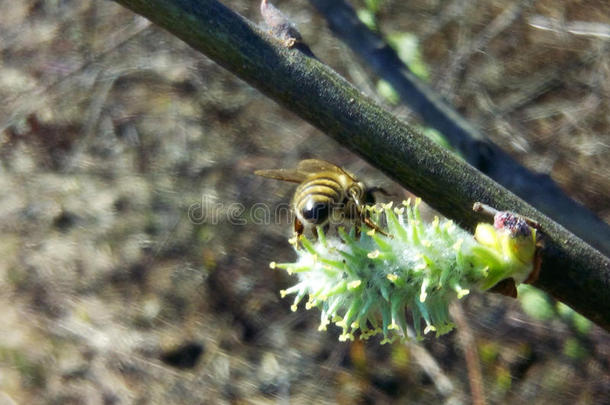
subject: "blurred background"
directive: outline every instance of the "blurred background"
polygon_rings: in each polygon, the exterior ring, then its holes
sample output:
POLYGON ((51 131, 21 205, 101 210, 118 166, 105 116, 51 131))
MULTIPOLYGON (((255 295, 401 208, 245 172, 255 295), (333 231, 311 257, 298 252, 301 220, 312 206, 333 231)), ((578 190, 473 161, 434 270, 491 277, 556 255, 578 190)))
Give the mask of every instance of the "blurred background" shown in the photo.
MULTIPOLYGON (((296 256, 287 242, 292 224, 286 216, 262 222, 253 208, 264 204, 272 208, 289 202, 295 186, 254 176, 254 169, 292 167, 301 159, 315 156, 346 167, 370 184, 384 186, 398 202, 410 195, 353 154, 175 38, 113 2, 81 0, 0 0, 0 285, 0 404, 288 404, 491 403, 602 404, 610 398, 610 335, 536 289, 523 289, 519 301, 492 294, 473 293, 452 308, 458 329, 438 339, 430 337, 423 342, 379 346, 379 341, 339 343, 337 328, 318 333, 319 312, 289 309, 291 300, 281 300, 278 291, 292 283, 289 275, 269 268, 269 261, 290 261, 296 256)), ((550 174, 567 193, 610 222, 610 4, 603 0, 533 1, 465 0, 352 0, 362 20, 385 36, 419 77, 431 85, 487 136, 532 170, 550 174)), ((418 123, 386 83, 378 81, 328 29, 324 21, 306 0, 274 2, 292 18, 317 56, 402 119, 418 123)), ((226 5, 255 22, 260 22, 258 1, 223 1, 226 5)), ((421 131, 438 138, 437 134, 420 124, 421 131)))

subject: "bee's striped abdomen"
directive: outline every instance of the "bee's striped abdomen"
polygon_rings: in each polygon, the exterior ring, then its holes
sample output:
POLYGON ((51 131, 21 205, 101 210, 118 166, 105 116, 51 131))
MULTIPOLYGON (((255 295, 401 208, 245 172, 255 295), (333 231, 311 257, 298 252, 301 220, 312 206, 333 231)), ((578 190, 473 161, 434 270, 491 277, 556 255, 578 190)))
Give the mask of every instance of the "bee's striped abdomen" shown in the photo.
POLYGON ((344 190, 340 183, 333 177, 315 177, 305 181, 296 189, 294 200, 294 205, 298 215, 304 220, 312 224, 321 225, 325 223, 334 207, 343 201, 344 197, 344 190))

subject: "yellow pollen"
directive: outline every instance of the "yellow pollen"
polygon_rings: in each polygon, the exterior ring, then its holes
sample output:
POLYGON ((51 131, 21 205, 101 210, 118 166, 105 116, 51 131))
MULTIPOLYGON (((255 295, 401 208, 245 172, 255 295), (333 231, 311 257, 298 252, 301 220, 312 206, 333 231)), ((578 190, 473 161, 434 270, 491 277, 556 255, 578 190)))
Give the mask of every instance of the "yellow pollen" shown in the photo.
POLYGON ((464 296, 469 294, 469 290, 467 289, 461 289, 457 291, 457 295, 458 299, 460 299, 464 297, 464 296))
POLYGON ((380 251, 378 250, 374 250, 376 251, 370 252, 367 255, 367 257, 371 259, 375 259, 375 258, 379 257, 380 253, 380 251))

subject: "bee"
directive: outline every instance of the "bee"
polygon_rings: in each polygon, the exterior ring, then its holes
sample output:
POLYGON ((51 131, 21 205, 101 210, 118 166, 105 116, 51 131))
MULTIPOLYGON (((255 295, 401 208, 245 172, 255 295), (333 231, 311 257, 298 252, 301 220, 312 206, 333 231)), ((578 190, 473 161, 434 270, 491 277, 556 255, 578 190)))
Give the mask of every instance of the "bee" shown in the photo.
POLYGON ((373 229, 387 236, 369 217, 364 205, 374 203, 373 193, 378 191, 387 194, 383 189, 377 187, 368 188, 352 174, 340 167, 324 160, 314 159, 307 159, 299 162, 295 169, 280 169, 258 170, 253 173, 260 176, 299 184, 294 194, 292 206, 295 213, 294 228, 297 237, 303 234, 306 226, 312 228, 312 233, 317 236, 316 227, 321 226, 328 230, 329 223, 337 223, 344 219, 352 220, 359 224, 363 222, 373 229))

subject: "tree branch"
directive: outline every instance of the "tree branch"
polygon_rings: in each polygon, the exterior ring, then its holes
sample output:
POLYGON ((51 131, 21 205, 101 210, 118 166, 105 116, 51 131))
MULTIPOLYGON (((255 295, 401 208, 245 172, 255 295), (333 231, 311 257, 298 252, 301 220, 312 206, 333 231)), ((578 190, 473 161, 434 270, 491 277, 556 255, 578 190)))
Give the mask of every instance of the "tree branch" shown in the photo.
POLYGON ((499 209, 515 211, 538 221, 547 235, 541 275, 536 285, 569 305, 606 329, 610 331, 610 260, 556 223, 471 166, 417 133, 406 124, 378 106, 326 65, 294 49, 287 49, 256 26, 215 0, 115 0, 119 3, 146 17, 167 30, 321 130, 383 171, 445 215, 456 220, 460 225, 471 229, 485 217, 471 210, 474 201, 482 201, 499 209))
POLYGON ((548 175, 533 173, 521 165, 500 148, 488 140, 465 120, 432 89, 418 79, 400 59, 395 51, 377 34, 360 21, 352 7, 344 0, 309 0, 326 19, 331 30, 350 47, 353 52, 380 77, 389 82, 398 93, 403 101, 407 105, 422 118, 425 123, 441 132, 469 163, 569 229, 607 255, 610 254, 610 227, 586 208, 567 196, 548 175))

